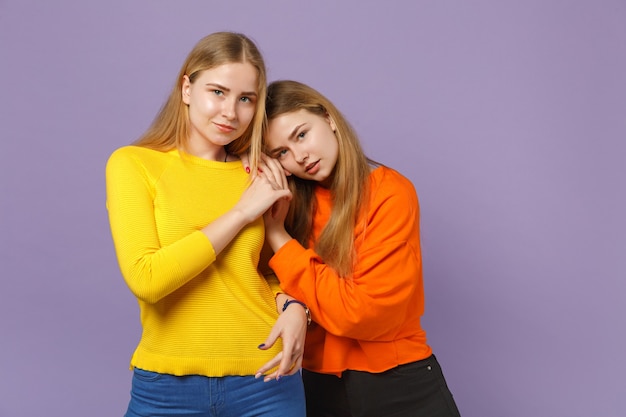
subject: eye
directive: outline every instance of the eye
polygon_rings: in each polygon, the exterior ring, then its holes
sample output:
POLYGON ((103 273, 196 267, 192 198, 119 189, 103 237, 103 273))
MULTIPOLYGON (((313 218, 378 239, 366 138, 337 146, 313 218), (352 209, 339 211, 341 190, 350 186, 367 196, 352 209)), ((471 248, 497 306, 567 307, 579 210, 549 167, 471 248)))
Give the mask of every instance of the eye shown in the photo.
POLYGON ((241 101, 245 103, 251 103, 252 101, 253 100, 249 97, 245 96, 243 97, 241 97, 240 100, 241 101))
POLYGON ((298 139, 304 139, 304 138, 306 135, 307 131, 304 131, 300 132, 297 136, 298 139))
POLYGON ((223 91, 216 89, 212 91, 214 92, 213 93, 218 96, 222 96, 224 94, 223 91))
POLYGON ((279 159, 280 159, 286 155, 288 151, 287 149, 282 149, 278 151, 277 151, 275 155, 276 158, 279 159))

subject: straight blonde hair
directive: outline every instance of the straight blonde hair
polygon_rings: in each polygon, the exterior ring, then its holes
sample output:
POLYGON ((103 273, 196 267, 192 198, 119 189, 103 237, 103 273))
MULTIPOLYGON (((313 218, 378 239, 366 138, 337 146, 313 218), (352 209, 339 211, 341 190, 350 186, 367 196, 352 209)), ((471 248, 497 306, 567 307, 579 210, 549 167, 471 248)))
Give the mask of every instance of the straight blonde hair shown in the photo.
POLYGON ((324 118, 328 117, 334 122, 336 129, 335 133, 338 143, 338 157, 333 173, 332 183, 330 187, 333 205, 329 220, 316 241, 312 242, 312 222, 316 207, 314 189, 317 185, 316 181, 304 180, 292 175, 287 178, 293 197, 285 224, 286 230, 305 247, 312 244, 325 263, 332 267, 341 277, 351 277, 356 262, 355 245, 355 229, 369 197, 369 175, 373 164, 377 164, 365 156, 355 131, 337 108, 324 95, 312 88, 296 81, 280 80, 271 83, 268 87, 266 109, 268 122, 283 114, 304 110, 324 118))
POLYGON ((243 34, 231 32, 216 32, 201 39, 190 52, 183 64, 168 98, 147 130, 134 144, 140 146, 162 151, 166 151, 176 148, 187 152, 189 133, 189 122, 188 107, 182 100, 182 87, 184 75, 188 76, 191 83, 195 81, 202 71, 214 68, 221 65, 232 63, 249 63, 257 69, 258 78, 256 112, 250 124, 242 136, 230 143, 225 148, 228 153, 239 155, 248 151, 250 155, 250 163, 254 173, 259 160, 261 151, 261 137, 265 121, 265 100, 267 92, 267 79, 265 63, 259 50, 253 41, 243 34))

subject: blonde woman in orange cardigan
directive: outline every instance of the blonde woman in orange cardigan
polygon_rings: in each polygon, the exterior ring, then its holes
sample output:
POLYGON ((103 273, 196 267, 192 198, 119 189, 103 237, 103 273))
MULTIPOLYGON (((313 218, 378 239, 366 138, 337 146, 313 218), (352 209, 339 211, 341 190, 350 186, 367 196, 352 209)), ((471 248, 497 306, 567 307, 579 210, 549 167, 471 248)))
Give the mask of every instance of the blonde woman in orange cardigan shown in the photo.
POLYGON ((307 334, 303 364, 308 416, 429 416, 460 416, 420 322, 424 307, 419 227, 419 207, 416 193, 410 181, 394 170, 374 163, 365 156, 353 129, 334 105, 316 90, 295 81, 277 81, 269 85, 266 108, 268 123, 263 139, 268 164, 281 164, 293 196, 292 201, 282 200, 265 216, 267 240, 275 252, 270 262, 284 291, 307 305, 314 321, 307 334))

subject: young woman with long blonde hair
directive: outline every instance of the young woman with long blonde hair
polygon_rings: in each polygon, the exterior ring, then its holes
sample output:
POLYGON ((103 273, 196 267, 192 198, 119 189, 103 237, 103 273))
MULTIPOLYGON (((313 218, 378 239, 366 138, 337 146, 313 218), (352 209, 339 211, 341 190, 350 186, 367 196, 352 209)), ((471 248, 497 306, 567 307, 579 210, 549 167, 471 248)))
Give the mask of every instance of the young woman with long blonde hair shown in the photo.
POLYGON ((201 39, 189 54, 182 67, 169 97, 146 133, 131 146, 123 146, 110 156, 106 169, 107 203, 113 239, 122 275, 138 301, 143 332, 130 362, 133 373, 131 397, 126 416, 304 416, 304 392, 299 371, 307 323, 306 311, 298 302, 281 291, 276 278, 261 262, 264 239, 263 213, 278 200, 291 198, 283 183, 277 184, 271 168, 258 161, 266 95, 266 71, 262 56, 254 43, 241 33, 218 32, 201 39), (250 152, 254 174, 258 163, 264 174, 250 176, 243 171, 239 154, 250 152), (268 371, 264 382, 254 377, 262 367, 268 371))
POLYGON ((281 282, 281 288, 308 305, 313 321, 307 334, 303 367, 308 416, 397 417, 405 416, 452 417, 459 414, 440 367, 426 339, 426 333, 420 323, 424 308, 419 226, 419 207, 416 193, 410 181, 393 169, 376 164, 365 156, 355 132, 333 103, 314 89, 295 81, 277 81, 269 85, 266 109, 268 125, 263 138, 269 164, 280 164, 286 173, 293 197, 291 202, 280 200, 266 215, 266 238, 275 252, 269 263, 281 282))

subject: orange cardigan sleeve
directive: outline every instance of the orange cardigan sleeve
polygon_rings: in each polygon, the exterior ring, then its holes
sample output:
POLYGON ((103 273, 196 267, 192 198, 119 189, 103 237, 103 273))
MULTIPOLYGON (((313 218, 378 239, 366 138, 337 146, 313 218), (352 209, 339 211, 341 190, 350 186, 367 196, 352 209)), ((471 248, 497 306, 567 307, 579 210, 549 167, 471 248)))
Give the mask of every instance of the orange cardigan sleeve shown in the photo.
POLYGON ((292 240, 278 250, 269 264, 277 275, 284 291, 306 303, 310 308, 313 319, 329 332, 338 336, 371 341, 384 341, 396 339, 408 321, 418 321, 423 309, 421 259, 419 241, 419 207, 416 193, 411 182, 394 171, 382 167, 384 175, 377 181, 373 181, 365 228, 359 230, 356 235, 357 264, 352 278, 342 278, 312 250, 304 248, 297 241, 292 240))

